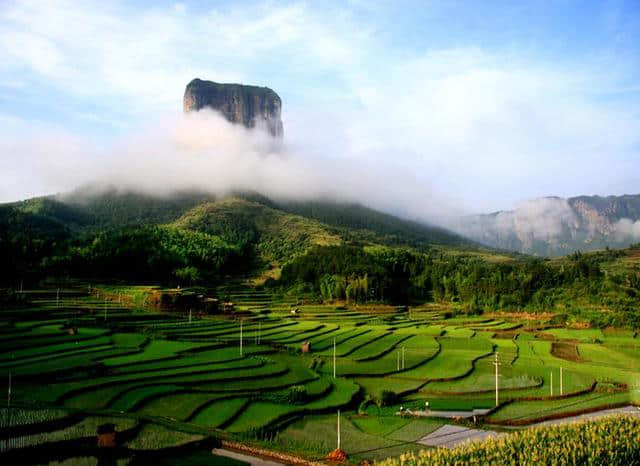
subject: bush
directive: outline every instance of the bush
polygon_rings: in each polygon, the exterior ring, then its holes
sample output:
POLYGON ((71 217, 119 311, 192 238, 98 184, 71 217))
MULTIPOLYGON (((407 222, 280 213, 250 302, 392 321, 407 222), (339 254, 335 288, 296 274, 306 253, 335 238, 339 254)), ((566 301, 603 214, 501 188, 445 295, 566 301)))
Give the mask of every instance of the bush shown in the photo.
POLYGON ((398 396, 395 392, 388 390, 383 390, 381 394, 380 403, 381 406, 389 406, 395 404, 399 401, 399 397, 398 396))

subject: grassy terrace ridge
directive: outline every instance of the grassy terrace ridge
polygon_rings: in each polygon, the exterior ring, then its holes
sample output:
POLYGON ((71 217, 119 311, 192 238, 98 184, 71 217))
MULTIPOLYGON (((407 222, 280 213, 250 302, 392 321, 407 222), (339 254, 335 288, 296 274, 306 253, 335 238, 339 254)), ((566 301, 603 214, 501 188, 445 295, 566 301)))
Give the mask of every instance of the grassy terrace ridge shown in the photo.
POLYGON ((520 426, 548 417, 559 417, 600 408, 640 402, 640 340, 635 330, 539 324, 523 318, 465 315, 441 306, 400 307, 357 304, 287 303, 287 312, 269 312, 271 305, 282 303, 277 295, 234 282, 234 293, 256 303, 253 293, 259 294, 266 308, 190 317, 183 312, 158 311, 136 305, 138 288, 109 285, 109 296, 121 296, 107 301, 108 313, 104 320, 105 300, 77 286, 56 300, 56 289, 25 293, 26 305, 1 310, 0 343, 6 349, 0 357, 0 378, 12 374, 12 408, 5 413, 0 430, 0 443, 13 454, 35 445, 81 445, 100 419, 115 419, 125 434, 123 448, 142 451, 177 448, 186 456, 216 438, 228 438, 277 450, 284 449, 314 460, 325 455, 335 443, 335 411, 342 410, 344 444, 353 461, 384 458, 425 449, 416 441, 450 420, 401 418, 395 414, 401 406, 421 411, 428 400, 434 410, 465 410, 495 407, 495 356, 500 364, 500 405, 478 421, 487 427, 520 426), (302 353, 302 342, 310 341, 310 352, 302 353), (240 318, 243 324, 242 349, 240 353, 240 318), (337 378, 333 377, 334 340, 337 378), (40 383, 42 373, 47 373, 47 385, 40 383), (560 394, 560 367, 563 372, 560 394))

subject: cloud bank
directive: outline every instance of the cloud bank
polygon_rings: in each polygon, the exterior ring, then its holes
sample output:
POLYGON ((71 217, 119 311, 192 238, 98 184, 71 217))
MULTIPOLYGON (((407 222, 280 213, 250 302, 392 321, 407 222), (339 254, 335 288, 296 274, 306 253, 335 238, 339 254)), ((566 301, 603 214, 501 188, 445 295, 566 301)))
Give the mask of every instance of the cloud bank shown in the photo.
MULTIPOLYGON (((598 15, 609 11, 589 11, 589 30, 577 32, 595 41, 554 54, 572 28, 550 27, 536 16, 537 7, 482 6, 480 13, 471 4, 453 8, 440 2, 401 8, 403 14, 380 3, 323 4, 268 1, 216 3, 215 7, 181 3, 146 6, 126 2, 12 1, 0 3, 0 123, 0 202, 71 189, 95 170, 125 179, 114 166, 135 166, 144 185, 144 165, 176 155, 173 165, 196 180, 204 172, 219 184, 225 184, 166 136, 180 123, 180 100, 186 84, 195 76, 216 81, 268 85, 283 97, 283 119, 288 142, 282 163, 237 161, 245 170, 221 168, 228 181, 295 193, 337 190, 336 196, 364 198, 370 205, 433 220, 450 210, 466 213, 510 209, 524 199, 551 195, 614 194, 637 191, 640 180, 640 117, 638 109, 638 55, 632 46, 637 32, 624 23, 598 27, 598 15), (535 36, 505 33, 505 24, 535 36), (307 180, 307 186, 292 187, 296 180, 307 180), (405 13, 416 10, 415 24, 405 13), (196 169, 181 167, 190 159, 196 169), (278 186, 262 179, 265 172, 278 186), (145 153, 152 146, 157 158, 145 153)), ((559 8, 582 10, 585 6, 564 2, 559 8)))
POLYGON ((378 161, 368 164, 355 163, 345 147, 331 141, 331 135, 327 133, 323 144, 316 146, 294 142, 276 141, 263 129, 250 130, 240 125, 231 124, 218 113, 209 110, 171 116, 157 121, 106 146, 100 146, 91 141, 58 132, 43 132, 34 137, 24 137, 20 134, 2 142, 0 148, 5 156, 0 160, 0 170, 13 172, 15 184, 0 188, 0 196, 7 195, 24 181, 36 186, 33 191, 63 194, 80 187, 90 187, 94 190, 113 188, 123 191, 135 191, 164 197, 176 191, 197 190, 218 194, 234 191, 255 191, 272 198, 308 200, 320 198, 356 202, 412 218, 441 223, 455 212, 445 196, 434 193, 424 179, 418 180, 408 170, 378 161), (339 152, 341 157, 326 155, 339 152))

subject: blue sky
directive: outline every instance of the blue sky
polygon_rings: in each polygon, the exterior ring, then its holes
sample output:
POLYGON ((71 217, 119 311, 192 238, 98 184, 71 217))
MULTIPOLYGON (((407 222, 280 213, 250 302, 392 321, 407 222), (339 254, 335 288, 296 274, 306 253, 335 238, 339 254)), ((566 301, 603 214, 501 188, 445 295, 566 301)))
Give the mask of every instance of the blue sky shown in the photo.
POLYGON ((183 88, 192 77, 270 86, 282 96, 286 138, 299 149, 308 143, 311 151, 298 150, 299 157, 326 156, 392 173, 410 171, 416 188, 414 213, 421 203, 440 202, 458 205, 462 211, 485 211, 511 207, 523 199, 547 195, 640 193, 640 4, 636 1, 587 2, 581 1, 520 2, 471 1, 229 2, 80 2, 40 0, 0 2, 0 134, 0 201, 69 188, 50 174, 51 158, 60 158, 59 165, 76 163, 70 152, 84 159, 109 157, 109 149, 97 155, 93 147, 116 147, 155 121, 181 111, 183 88))

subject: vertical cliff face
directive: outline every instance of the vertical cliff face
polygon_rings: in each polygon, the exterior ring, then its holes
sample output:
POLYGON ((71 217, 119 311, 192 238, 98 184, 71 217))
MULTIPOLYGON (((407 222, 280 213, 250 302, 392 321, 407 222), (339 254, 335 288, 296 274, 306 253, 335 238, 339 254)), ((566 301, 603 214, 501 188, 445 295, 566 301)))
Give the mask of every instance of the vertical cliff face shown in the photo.
POLYGON ((194 111, 209 107, 222 113, 229 122, 241 124, 248 128, 259 126, 264 127, 273 136, 279 138, 283 136, 283 127, 281 119, 281 99, 274 91, 266 87, 249 86, 237 84, 225 84, 202 80, 195 78, 186 87, 183 102, 185 112, 194 111))
POLYGON ((625 247, 640 241, 640 195, 604 196, 582 196, 565 199, 557 197, 535 199, 524 203, 512 211, 502 211, 487 215, 470 216, 461 220, 457 231, 477 241, 493 247, 533 254, 551 256, 567 254, 579 250, 589 250, 609 247, 625 247))

